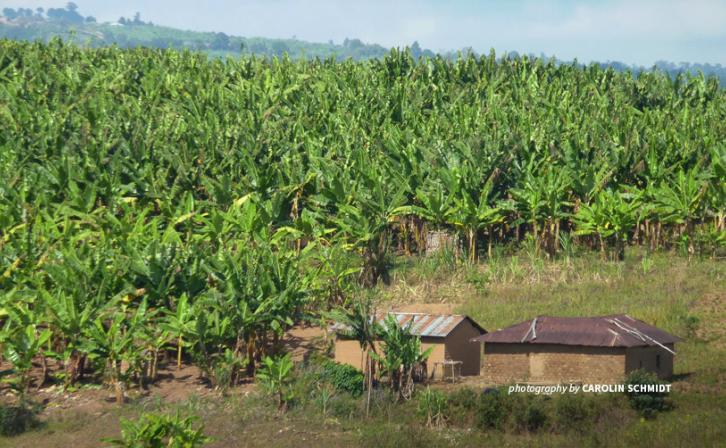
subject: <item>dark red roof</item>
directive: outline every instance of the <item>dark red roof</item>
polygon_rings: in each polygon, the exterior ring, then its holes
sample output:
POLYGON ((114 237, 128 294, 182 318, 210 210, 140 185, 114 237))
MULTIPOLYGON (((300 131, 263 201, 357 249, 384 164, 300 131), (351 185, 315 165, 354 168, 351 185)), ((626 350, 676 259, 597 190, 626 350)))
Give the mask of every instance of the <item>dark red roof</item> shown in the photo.
POLYGON ((671 344, 682 340, 658 328, 624 314, 594 317, 560 317, 540 316, 491 333, 483 335, 474 339, 488 343, 509 343, 552 344, 585 346, 612 347, 625 347, 652 346, 660 344, 671 344))

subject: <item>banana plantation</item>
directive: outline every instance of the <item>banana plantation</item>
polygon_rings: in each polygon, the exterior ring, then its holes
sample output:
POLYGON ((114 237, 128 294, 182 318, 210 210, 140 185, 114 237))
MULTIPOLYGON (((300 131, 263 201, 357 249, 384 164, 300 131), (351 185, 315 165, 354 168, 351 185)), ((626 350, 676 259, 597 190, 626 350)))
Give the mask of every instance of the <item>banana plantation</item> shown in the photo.
POLYGON ((357 291, 386 281, 395 256, 425 254, 429 233, 447 234, 461 263, 485 262, 495 246, 528 244, 542 257, 554 257, 573 244, 617 262, 627 246, 679 251, 690 256, 722 257, 726 239, 726 94, 715 79, 685 75, 675 78, 653 71, 636 76, 594 66, 561 65, 539 59, 462 55, 454 62, 441 58, 414 60, 409 52, 393 50, 383 59, 363 62, 248 58, 219 60, 188 52, 119 48, 82 49, 56 41, 47 44, 1 41, 0 46, 0 336, 3 362, 12 364, 11 384, 20 394, 54 381, 69 387, 81 381, 105 382, 122 402, 126 389, 155 382, 160 361, 197 365, 212 384, 227 387, 253 375, 266 355, 277 352, 281 335, 295 323, 352 300, 357 291))

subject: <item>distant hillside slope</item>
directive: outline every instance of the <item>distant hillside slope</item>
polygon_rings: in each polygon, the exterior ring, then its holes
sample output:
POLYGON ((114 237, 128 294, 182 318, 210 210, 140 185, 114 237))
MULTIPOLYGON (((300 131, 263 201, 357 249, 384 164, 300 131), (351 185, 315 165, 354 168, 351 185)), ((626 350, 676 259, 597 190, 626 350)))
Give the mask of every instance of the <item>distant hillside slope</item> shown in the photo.
MULTIPOLYGON (((228 56, 249 53, 264 56, 280 56, 286 52, 292 57, 324 58, 334 56, 343 59, 351 58, 357 60, 382 57, 390 50, 378 44, 366 44, 357 39, 346 39, 342 44, 326 43, 313 43, 295 39, 274 39, 254 37, 248 38, 227 35, 223 33, 187 31, 153 24, 141 21, 139 17, 133 20, 121 18, 117 23, 97 23, 95 19, 78 15, 74 20, 68 18, 52 19, 38 13, 19 16, 8 12, 7 7, 0 19, 0 37, 15 40, 36 40, 47 41, 54 37, 60 37, 66 40, 71 40, 78 44, 96 47, 115 44, 121 47, 144 47, 186 49, 207 52, 216 56, 228 56)), ((429 55, 433 56, 433 52, 425 51, 429 55)))
MULTIPOLYGON (((0 18, 0 39, 49 41, 54 36, 92 47, 115 45, 122 47, 141 47, 185 49, 205 52, 215 57, 237 56, 241 54, 252 54, 269 57, 287 54, 293 58, 329 58, 363 60, 381 58, 390 50, 378 44, 367 44, 358 39, 346 39, 342 44, 309 42, 296 39, 279 39, 231 36, 218 32, 202 32, 183 30, 157 25, 143 21, 138 13, 133 19, 121 17, 116 23, 98 23, 94 17, 80 15, 76 9, 52 8, 46 11, 41 8, 4 9, 0 18)), ((726 86, 726 68, 720 64, 694 64, 659 61, 653 66, 673 76, 681 72, 702 73, 707 76, 716 76, 722 86, 726 86)), ((640 66, 634 66, 615 61, 597 63, 603 67, 611 67, 618 71, 628 71, 638 72, 653 69, 640 66)), ((415 41, 410 48, 413 57, 417 59, 422 56, 436 56, 431 50, 421 48, 415 41)), ((449 51, 441 56, 451 59, 457 57, 458 51, 449 51)))

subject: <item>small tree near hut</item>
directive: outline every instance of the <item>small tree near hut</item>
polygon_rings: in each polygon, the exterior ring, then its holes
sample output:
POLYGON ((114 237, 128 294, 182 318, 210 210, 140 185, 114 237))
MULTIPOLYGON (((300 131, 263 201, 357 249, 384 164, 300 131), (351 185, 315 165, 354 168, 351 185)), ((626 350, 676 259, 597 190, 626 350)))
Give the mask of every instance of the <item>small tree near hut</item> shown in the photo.
POLYGON ((405 327, 401 327, 394 316, 390 315, 384 320, 383 330, 380 334, 383 341, 383 355, 373 354, 374 358, 379 361, 382 371, 386 373, 390 386, 396 393, 399 400, 409 400, 413 394, 414 388, 414 376, 416 369, 422 369, 433 348, 428 349, 422 353, 420 338, 410 332, 411 323, 405 327))

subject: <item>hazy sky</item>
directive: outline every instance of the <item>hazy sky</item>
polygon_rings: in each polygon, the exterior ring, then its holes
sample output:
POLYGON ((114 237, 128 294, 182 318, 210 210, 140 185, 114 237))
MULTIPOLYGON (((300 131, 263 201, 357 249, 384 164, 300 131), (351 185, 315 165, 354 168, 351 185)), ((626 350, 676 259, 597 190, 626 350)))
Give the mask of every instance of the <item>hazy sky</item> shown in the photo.
MULTIPOLYGON (((122 16, 130 17, 138 10, 144 19, 162 25, 204 31, 222 31, 232 35, 290 38, 321 42, 332 40, 339 43, 347 37, 388 46, 410 45, 415 39, 425 48, 444 50, 471 47, 480 52, 488 52, 489 48, 526 53, 545 54, 568 60, 576 58, 582 62, 613 60, 648 65, 658 60, 719 63, 726 64, 726 0, 503 0, 499 1, 483 0, 306 0, 76 0, 81 14, 95 16, 101 21, 114 21, 122 16)), ((61 7, 66 1, 43 0, 0 0, 0 7, 61 7)))

